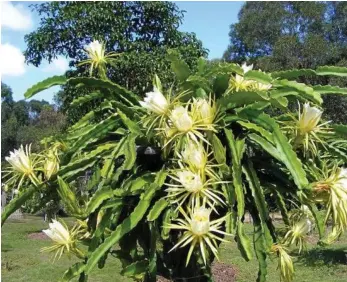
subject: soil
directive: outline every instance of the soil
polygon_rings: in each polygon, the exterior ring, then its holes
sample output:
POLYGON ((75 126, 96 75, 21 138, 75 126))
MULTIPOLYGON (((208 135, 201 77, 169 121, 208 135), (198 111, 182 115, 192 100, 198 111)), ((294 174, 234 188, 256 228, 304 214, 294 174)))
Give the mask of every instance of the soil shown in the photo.
POLYGON ((156 281, 159 282, 169 282, 171 281, 161 276, 157 276, 157 277, 156 281))
MULTIPOLYGON (((212 270, 213 280, 216 282, 235 282, 236 280, 236 272, 233 266, 223 263, 216 262, 212 264, 212 270)), ((157 282, 169 282, 171 281, 161 276, 157 276, 157 282)))
POLYGON ((318 239, 317 235, 308 235, 306 238, 307 242, 311 244, 317 244, 318 240, 319 242, 319 237, 318 239))
MULTIPOLYGON (((215 282, 232 282, 236 281, 236 272, 233 266, 224 263, 214 262, 212 265, 212 272, 213 278, 215 282)), ((36 232, 28 234, 28 238, 34 240, 47 240, 49 239, 47 235, 45 233, 41 232, 36 232)), ((161 276, 157 276, 157 282, 169 282, 171 281, 161 276)))
POLYGON ((216 262, 212 264, 212 271, 213 277, 215 282, 232 282, 236 281, 236 271, 233 267, 233 266, 223 263, 216 262))
POLYGON ((34 232, 36 233, 32 233, 28 234, 28 238, 30 239, 39 240, 45 240, 49 239, 47 235, 45 233, 41 232, 34 232))

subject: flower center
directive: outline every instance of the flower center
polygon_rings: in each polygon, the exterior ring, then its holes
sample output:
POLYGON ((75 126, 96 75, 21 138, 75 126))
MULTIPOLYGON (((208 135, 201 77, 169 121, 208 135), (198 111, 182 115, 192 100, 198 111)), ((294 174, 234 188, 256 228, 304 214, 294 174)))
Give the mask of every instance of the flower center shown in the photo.
POLYGON ((199 236, 204 235, 208 233, 210 228, 210 223, 208 218, 206 218, 198 216, 194 216, 194 217, 191 222, 191 229, 194 234, 199 236))

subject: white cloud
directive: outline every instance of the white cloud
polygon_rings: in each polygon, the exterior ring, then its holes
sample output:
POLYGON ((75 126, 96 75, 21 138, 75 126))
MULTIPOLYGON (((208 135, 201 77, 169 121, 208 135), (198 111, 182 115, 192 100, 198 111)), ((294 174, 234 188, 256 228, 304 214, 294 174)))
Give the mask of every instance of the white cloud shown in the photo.
POLYGON ((7 43, 5 44, 0 45, 0 71, 2 75, 15 76, 19 76, 25 73, 25 58, 21 51, 16 47, 10 44, 7 43))
POLYGON ((6 27, 15 30, 28 30, 32 28, 33 26, 33 21, 32 19, 30 10, 26 9, 23 5, 19 4, 14 5, 12 2, 2 2, 1 7, 1 27, 6 27))
POLYGON ((69 69, 69 65, 68 60, 64 57, 60 56, 55 59, 48 65, 43 69, 43 71, 48 72, 60 72, 62 73, 68 70, 69 69))

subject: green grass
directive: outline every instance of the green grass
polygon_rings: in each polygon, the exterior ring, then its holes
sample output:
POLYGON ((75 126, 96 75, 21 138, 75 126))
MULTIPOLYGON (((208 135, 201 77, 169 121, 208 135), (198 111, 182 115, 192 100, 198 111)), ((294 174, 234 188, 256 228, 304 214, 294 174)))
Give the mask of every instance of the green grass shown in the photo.
MULTIPOLYGON (((319 247, 315 244, 308 244, 307 252, 299 256, 295 255, 295 249, 291 254, 293 257, 295 272, 294 282, 347 282, 347 235, 345 234, 340 240, 340 241, 326 248, 319 247)), ((245 282, 256 281, 258 266, 258 262, 254 259, 246 263, 241 256, 235 244, 225 244, 221 246, 221 260, 236 267, 238 282, 245 282)), ((277 258, 272 258, 267 260, 268 268, 268 272, 267 281, 272 282, 279 281, 279 273, 277 270, 277 258)), ((248 230, 251 230, 251 226, 248 226, 248 230)))
MULTIPOLYGON (((50 253, 41 253, 40 249, 51 244, 50 240, 29 239, 28 234, 35 232, 39 232, 43 229, 47 229, 48 224, 42 221, 42 217, 27 216, 24 220, 9 221, 5 223, 2 229, 2 272, 1 277, 2 281, 7 282, 13 281, 20 282, 38 282, 57 281, 61 278, 63 274, 71 265, 79 260, 72 257, 70 259, 65 255, 53 264, 51 260, 52 256, 50 253)), ((121 267, 120 261, 112 258, 109 258, 105 266, 102 270, 96 268, 90 277, 90 281, 96 282, 107 281, 116 281, 123 282, 130 280, 125 278, 119 274, 121 267)))
MULTIPOLYGON (((35 232, 39 232, 43 229, 47 228, 47 223, 44 223, 40 217, 28 216, 24 219, 19 221, 9 221, 2 227, 2 281, 8 282, 13 281, 37 282, 42 281, 58 281, 66 269, 76 261, 73 257, 70 260, 66 255, 53 264, 50 260, 51 255, 46 253, 39 253, 40 248, 50 245, 50 240, 29 239, 28 234, 35 232)), ((312 244, 308 244, 308 252, 303 256, 294 258, 296 272, 294 281, 303 282, 332 282, 347 281, 347 235, 345 235, 337 242, 328 248, 319 248, 312 244)), ((245 262, 240 255, 235 243, 232 242, 221 246, 221 258, 222 262, 230 264, 236 269, 238 282, 247 282, 256 280, 257 271, 258 265, 255 259, 249 262, 245 262)), ((89 277, 89 281, 120 281, 131 281, 119 274, 121 267, 120 262, 116 259, 109 257, 103 270, 95 269, 89 277)), ((279 275, 277 269, 277 260, 272 261, 268 259, 268 282, 274 282, 279 281, 279 275)), ((252 229, 251 226, 247 226, 249 233, 252 229)))

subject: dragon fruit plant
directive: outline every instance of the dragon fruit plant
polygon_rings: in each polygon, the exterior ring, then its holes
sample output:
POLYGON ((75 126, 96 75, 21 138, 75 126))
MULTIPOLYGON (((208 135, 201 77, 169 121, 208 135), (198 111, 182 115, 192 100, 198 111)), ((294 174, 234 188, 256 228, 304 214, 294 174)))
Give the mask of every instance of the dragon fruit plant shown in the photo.
POLYGON ((192 72, 173 49, 168 54, 176 80, 172 86, 162 86, 159 73, 153 77, 153 90, 142 98, 107 78, 107 65, 117 59, 115 54, 105 54, 104 44, 94 41, 86 49, 88 59, 79 64, 90 66, 90 77, 75 77, 55 76, 38 83, 24 93, 27 98, 51 86, 68 84, 77 87, 91 87, 91 94, 73 100, 71 107, 97 99, 103 102, 69 128, 61 139, 51 138, 46 149, 38 154, 30 152, 30 145, 23 146, 6 157, 9 164, 5 177, 7 189, 18 189, 18 194, 2 212, 2 225, 9 215, 34 196, 41 194, 42 206, 53 199, 60 199, 69 215, 76 220, 70 229, 61 219, 53 221, 45 232, 52 240, 52 245, 43 249, 52 252, 55 259, 69 253, 81 259, 63 274, 62 281, 68 281, 76 277, 85 282, 96 266, 102 268, 108 260, 117 258, 122 262, 122 275, 141 281, 155 281, 158 274, 170 279, 188 278, 192 281, 212 281, 211 263, 219 257, 219 244, 237 244, 243 258, 248 261, 255 257, 259 262, 258 281, 266 281, 267 263, 270 256, 278 257, 278 269, 282 281, 292 281, 294 268, 289 249, 297 247, 304 253, 307 233, 319 232, 320 244, 331 244, 347 229, 347 126, 333 124, 322 119, 322 95, 347 94, 347 89, 328 85, 305 85, 294 80, 304 75, 333 76, 347 77, 347 67, 322 66, 315 70, 293 70, 270 73, 254 70, 252 65, 225 63, 211 64, 202 58, 198 61, 197 72, 192 72), (269 215, 269 205, 281 212, 285 228, 281 233, 269 215), (89 171, 91 176, 82 193, 76 189, 77 181, 89 171), (250 213, 254 230, 250 235, 245 231, 244 215, 250 213), (298 105, 298 110, 291 111, 289 105, 298 105))

